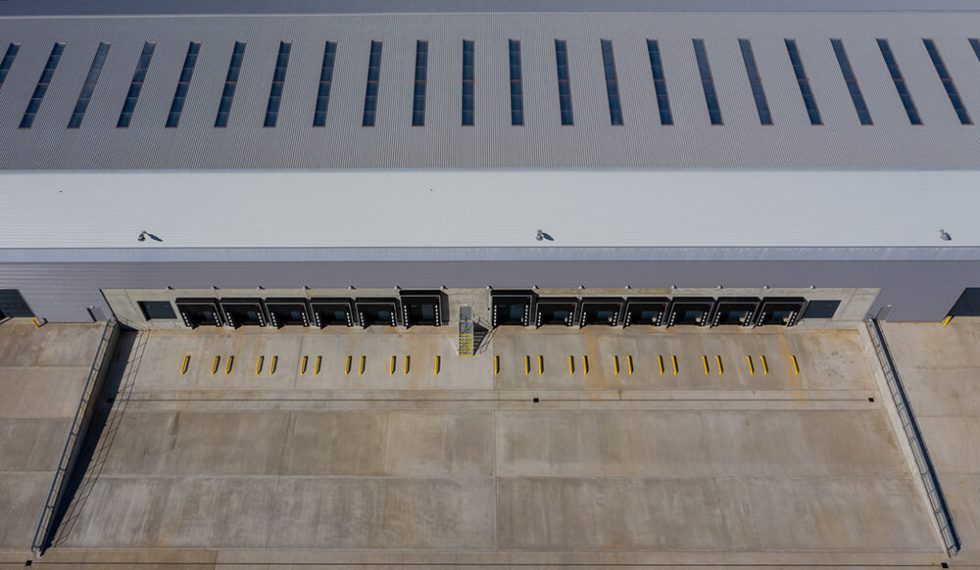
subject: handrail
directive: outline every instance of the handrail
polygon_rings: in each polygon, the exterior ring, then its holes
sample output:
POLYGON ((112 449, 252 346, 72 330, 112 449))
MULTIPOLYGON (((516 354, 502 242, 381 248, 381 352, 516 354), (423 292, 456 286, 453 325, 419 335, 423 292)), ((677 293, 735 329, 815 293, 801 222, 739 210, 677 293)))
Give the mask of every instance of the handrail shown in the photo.
POLYGON ((877 319, 869 315, 866 319, 867 328, 894 402, 905 434, 910 444, 916 465, 926 490, 932 511, 949 556, 955 555, 960 549, 960 542, 933 463, 924 444, 918 424, 914 416, 906 393, 885 340, 883 332, 877 319))
POLYGON ((36 555, 42 553, 50 530, 49 526, 64 491, 65 480, 77 455, 76 443, 83 431, 87 416, 87 410, 105 363, 106 354, 111 345, 117 329, 117 322, 111 318, 106 324, 76 408, 75 414, 61 456, 58 467, 54 475, 46 497, 44 508, 37 523, 31 547, 32 552, 36 555))

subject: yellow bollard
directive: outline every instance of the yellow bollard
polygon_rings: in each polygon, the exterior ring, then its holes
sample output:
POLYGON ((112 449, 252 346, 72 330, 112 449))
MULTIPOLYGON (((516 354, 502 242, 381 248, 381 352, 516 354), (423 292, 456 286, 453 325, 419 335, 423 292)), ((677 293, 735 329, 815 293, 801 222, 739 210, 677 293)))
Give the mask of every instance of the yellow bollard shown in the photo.
POLYGON ((633 359, 631 355, 627 355, 627 364, 628 376, 632 376, 634 372, 634 366, 633 359))
POLYGON ((768 375, 769 370, 767 360, 765 356, 766 355, 759 355, 760 361, 762 365, 763 373, 763 375, 768 375))
POLYGON ((746 360, 750 376, 754 376, 755 371, 754 366, 751 355, 746 355, 746 360))
POLYGON ((529 376, 530 372, 530 357, 529 355, 525 355, 524 362, 524 370, 525 376, 529 376))
POLYGON ((300 375, 305 375, 308 365, 308 356, 304 355, 301 360, 300 367, 300 375))
POLYGON ((538 374, 539 376, 543 375, 544 369, 544 362, 543 355, 538 355, 538 374))
POLYGON ((658 359, 659 371, 660 376, 663 376, 665 372, 664 360, 662 355, 658 355, 658 359))
POLYGON ((322 358, 321 354, 316 356, 314 367, 314 373, 315 375, 319 375, 321 370, 322 358))
POLYGON ((588 356, 586 355, 582 355, 583 374, 588 376, 590 370, 588 356))
POLYGON ((671 358, 673 370, 673 376, 677 376, 679 372, 679 368, 678 361, 676 357, 676 355, 671 355, 671 358))
POLYGON ((233 368, 234 359, 234 355, 230 355, 226 361, 226 363, 224 373, 225 375, 229 375, 231 372, 233 368))
POLYGON ((216 355, 217 356, 214 356, 210 373, 211 377, 215 375, 219 369, 220 361, 220 356, 216 355))
POLYGON ((495 376, 499 375, 500 367, 500 356, 498 355, 494 355, 494 368, 493 372, 495 376))
POLYGON ((270 365, 269 370, 269 376, 274 375, 277 369, 278 357, 277 355, 273 355, 270 365))
POLYGON ((404 360, 403 375, 408 375, 410 371, 410 355, 405 355, 404 360))
POLYGON ((798 376, 800 371, 799 366, 797 359, 795 355, 790 355, 790 360, 793 367, 794 372, 794 376, 798 376))
POLYGON ((434 375, 438 376, 440 372, 441 366, 441 358, 439 355, 435 355, 434 358, 434 375))
POLYGON ((574 374, 574 358, 571 354, 568 357, 568 364, 569 376, 573 376, 574 374))
POLYGON ((366 355, 361 355, 360 359, 359 374, 359 375, 363 375, 365 371, 366 367, 366 355))
POLYGON ((942 325, 944 329, 953 319, 953 315, 949 315, 943 320, 942 325))
POLYGON ((33 319, 32 317, 32 322, 35 328, 35 329, 39 329, 41 327, 41 323, 35 316, 33 319))
POLYGON ((352 357, 351 355, 347 355, 345 365, 345 376, 350 374, 350 373, 352 369, 352 357))
POLYGON ((703 365, 704 373, 705 376, 709 375, 709 368, 708 361, 706 355, 701 355, 701 360, 703 365))
POLYGON ((393 355, 390 357, 389 370, 389 376, 393 375, 396 367, 396 357, 397 356, 393 355))
POLYGON ((612 359, 613 363, 613 368, 614 376, 618 376, 620 371, 620 367, 619 362, 618 355, 613 355, 612 359))
POLYGON ((264 356, 261 355, 257 357, 255 370, 255 374, 258 375, 261 373, 264 363, 264 356))
POLYGON ((720 355, 716 355, 716 363, 718 374, 719 376, 723 376, 724 372, 724 368, 722 360, 720 355))
POLYGON ((191 357, 189 354, 185 356, 179 370, 181 376, 185 375, 189 367, 191 357))

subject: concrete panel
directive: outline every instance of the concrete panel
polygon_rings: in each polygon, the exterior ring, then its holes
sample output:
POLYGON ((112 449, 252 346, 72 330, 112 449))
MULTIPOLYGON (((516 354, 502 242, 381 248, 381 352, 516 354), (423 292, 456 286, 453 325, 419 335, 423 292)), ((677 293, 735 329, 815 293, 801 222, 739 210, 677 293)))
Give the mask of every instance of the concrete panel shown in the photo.
POLYGON ((44 502, 45 497, 51 482, 50 472, 40 471, 38 472, 14 472, 0 473, 0 511, 3 515, 0 519, 0 548, 29 550, 35 529, 44 502))
POLYGON ((930 515, 920 500, 911 476, 897 478, 876 478, 776 479, 765 477, 726 480, 717 483, 726 497, 725 514, 735 514, 737 520, 731 521, 748 542, 734 545, 736 550, 742 550, 933 551, 937 550, 937 540, 927 523, 930 515))
POLYGON ((925 508, 918 506, 915 517, 909 516, 908 507, 919 503, 911 479, 784 479, 762 478, 738 479, 521 479, 499 479, 500 509, 498 531, 501 548, 580 550, 604 549, 707 550, 933 550, 937 547, 931 533, 921 531, 925 508))
POLYGON ((942 473, 954 474, 959 473, 980 474, 980 415, 976 416, 927 416, 919 418, 919 426, 923 432, 934 436, 927 442, 930 456, 936 465, 940 467, 942 473))
POLYGON ((93 508, 83 510, 73 533, 61 539, 61 546, 204 547, 306 547, 405 548, 489 548, 493 507, 493 488, 490 480, 429 480, 266 478, 210 477, 183 479, 102 478, 97 482, 88 500, 93 508))
POLYGON ((730 549, 731 542, 716 485, 710 480, 569 479, 565 478, 526 479, 499 478, 498 483, 498 539, 500 548, 530 550, 681 550, 730 549))
POLYGON ((707 452, 701 417, 697 412, 600 412, 592 411, 570 412, 497 412, 497 470, 500 477, 523 476, 531 477, 582 476, 630 477, 641 476, 690 477, 712 473, 711 459, 707 452))
POLYGON ((901 472, 904 467, 899 450, 881 414, 836 411, 796 412, 765 411, 663 411, 655 413, 614 411, 546 412, 497 412, 498 474, 502 476, 567 477, 688 477, 712 474, 734 476, 885 476, 901 472))
POLYGON ((13 471, 54 471, 58 466, 59 461, 71 423, 71 419, 28 419, 0 419, 0 472, 13 471))
POLYGON ((388 448, 389 414, 382 412, 363 411, 341 412, 324 413, 295 412, 290 426, 289 441, 284 450, 283 465, 284 472, 291 475, 380 475, 385 473, 386 454, 388 448))
POLYGON ((977 368, 945 369, 940 372, 935 369, 902 366, 900 371, 907 393, 913 402, 916 415, 920 418, 927 416, 980 416, 980 390, 975 389, 974 385, 980 372, 977 368))
POLYGON ((288 415, 280 412, 247 411, 235 413, 216 412, 144 413, 128 413, 123 415, 119 434, 114 437, 103 469, 106 474, 132 475, 139 474, 145 475, 276 474, 280 472, 288 415))
POLYGON ((369 548, 444 548, 489 549, 494 506, 492 481, 488 479, 434 480, 349 479, 345 478, 310 480, 288 478, 283 480, 276 509, 276 521, 270 529, 269 544, 298 547, 369 548))
POLYGON ((411 477, 476 475, 491 476, 494 470, 494 419, 493 414, 473 412, 452 414, 425 412, 398 412, 391 415, 387 447, 387 460, 386 471, 391 474, 411 477))
POLYGON ((99 477, 86 501, 90 508, 82 509, 71 526, 72 533, 57 540, 56 545, 87 546, 116 546, 164 548, 172 547, 233 545, 247 547, 267 546, 269 515, 275 507, 276 480, 269 478, 215 478, 201 477, 181 479, 165 478, 121 478, 99 477))
POLYGON ((701 430, 709 447, 708 452, 718 476, 775 477, 888 477, 904 471, 905 464, 886 417, 877 410, 861 413, 844 411, 782 412, 767 410, 743 412, 703 412, 701 430))
POLYGON ((0 400, 0 418, 71 418, 75 414, 84 384, 89 372, 89 367, 58 367, 54 368, 42 367, 17 368, 5 367, 0 368, 0 393, 4 395, 0 400))
POLYGON ((35 328, 27 321, 18 321, 4 324, 1 332, 3 341, 0 345, 0 367, 29 366, 40 367, 81 366, 90 367, 103 330, 102 325, 69 325, 35 328))

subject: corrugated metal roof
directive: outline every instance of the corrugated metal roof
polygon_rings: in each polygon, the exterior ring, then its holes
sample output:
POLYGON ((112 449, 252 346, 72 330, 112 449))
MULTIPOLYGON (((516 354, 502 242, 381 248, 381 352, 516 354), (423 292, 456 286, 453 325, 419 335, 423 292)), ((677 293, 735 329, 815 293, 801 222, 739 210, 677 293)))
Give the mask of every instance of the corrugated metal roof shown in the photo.
MULTIPOLYGON (((980 122, 980 64, 967 39, 980 35, 980 13, 669 12, 605 13, 508 13, 489 10, 475 13, 399 14, 55 17, 0 17, 0 52, 12 42, 22 46, 0 91, 0 170, 228 169, 972 169, 980 156, 980 127, 960 124, 921 40, 934 37, 968 111, 980 122), (429 42, 426 126, 411 127, 414 45, 419 38, 429 42), (522 41, 525 127, 510 125, 507 39, 522 41), (179 128, 164 128, 189 41, 203 43, 179 128), (54 42, 66 42, 66 49, 31 129, 17 129, 54 42), (312 121, 325 40, 338 43, 327 126, 315 129, 312 121), (370 41, 384 41, 376 127, 361 127, 370 41), (130 128, 115 128, 143 45, 147 40, 157 45, 130 128), (280 40, 293 43, 277 128, 262 127, 280 40), (234 42, 248 43, 227 129, 213 126, 234 42), (476 125, 461 126, 462 40, 476 42, 476 125), (704 38, 725 125, 710 125, 691 39, 704 38), (861 126, 829 39, 842 38, 875 124, 861 126), (783 40, 795 37, 823 119, 823 126, 810 125, 783 40), (80 129, 66 128, 99 42, 112 45, 80 129), (673 126, 661 126, 646 45, 648 37, 659 41, 674 119, 673 126), (613 41, 625 125, 611 126, 599 40, 613 41), (761 126, 737 39, 750 39, 775 124, 761 126), (560 124, 554 39, 567 40, 575 125, 560 124), (924 124, 910 125, 875 39, 887 37, 924 124)), ((267 2, 246 5, 268 10, 267 2)), ((870 10, 886 4, 866 3, 870 10)))

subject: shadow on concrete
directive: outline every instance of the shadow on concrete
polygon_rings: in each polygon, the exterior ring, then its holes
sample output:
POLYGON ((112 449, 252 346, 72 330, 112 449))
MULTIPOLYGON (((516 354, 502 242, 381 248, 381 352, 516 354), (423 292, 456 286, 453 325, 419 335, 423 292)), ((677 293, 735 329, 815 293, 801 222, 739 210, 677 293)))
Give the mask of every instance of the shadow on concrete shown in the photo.
POLYGON ((130 331, 121 334, 108 376, 103 387, 103 392, 98 397, 99 406, 94 415, 74 469, 70 476, 64 497, 56 509, 50 532, 44 542, 42 550, 63 543, 71 534, 78 517, 99 477, 120 426, 133 390, 149 335, 146 331, 138 332, 130 331))

